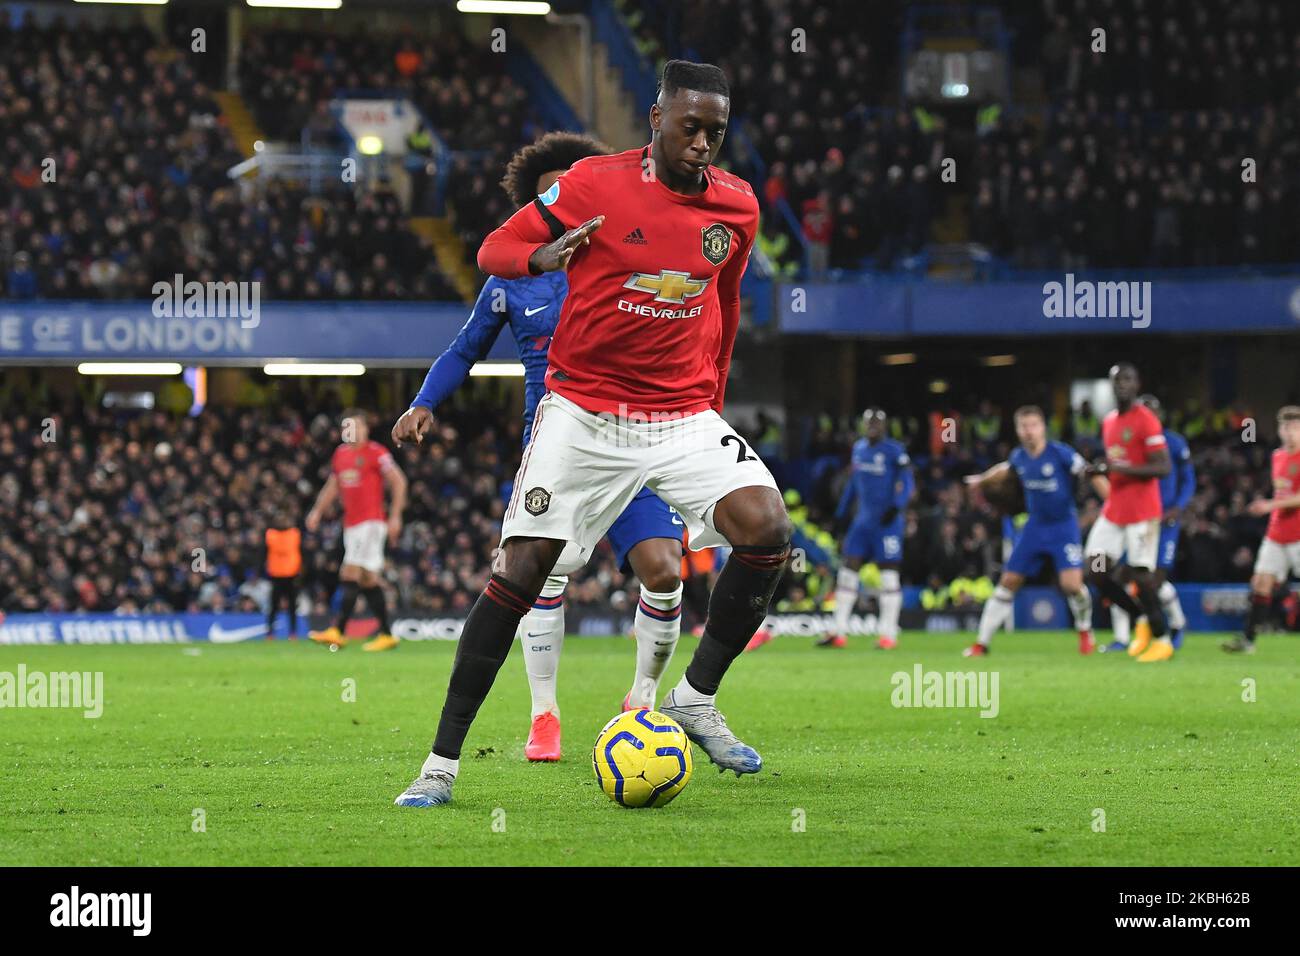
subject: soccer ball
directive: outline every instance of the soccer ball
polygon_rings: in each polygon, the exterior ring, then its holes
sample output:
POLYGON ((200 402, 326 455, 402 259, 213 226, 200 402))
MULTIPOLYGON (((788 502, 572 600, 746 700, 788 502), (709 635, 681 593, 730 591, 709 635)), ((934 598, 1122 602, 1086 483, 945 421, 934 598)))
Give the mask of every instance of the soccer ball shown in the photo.
POLYGON ((681 727, 662 714, 648 710, 635 710, 620 714, 609 721, 598 736, 593 752, 593 768, 598 782, 609 799, 627 808, 660 807, 669 803, 685 788, 692 774, 693 764, 689 740, 681 727))

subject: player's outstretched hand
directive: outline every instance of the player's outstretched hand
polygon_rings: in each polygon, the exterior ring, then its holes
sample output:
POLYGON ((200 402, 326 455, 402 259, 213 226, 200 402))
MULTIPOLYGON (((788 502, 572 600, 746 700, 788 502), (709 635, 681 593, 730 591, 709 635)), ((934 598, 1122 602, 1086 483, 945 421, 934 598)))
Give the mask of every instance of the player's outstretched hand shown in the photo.
POLYGON ((1251 501, 1248 507, 1248 511, 1252 516, 1261 517, 1267 515, 1272 511, 1272 502, 1268 499, 1259 498, 1251 501))
POLYGON ((432 426, 433 416, 431 410, 422 406, 414 406, 406 411, 397 421, 392 428, 391 437, 396 446, 400 447, 405 441, 413 442, 418 445, 422 443, 422 439, 432 426))
POLYGON ((550 272, 566 268, 573 254, 580 246, 589 244, 589 238, 603 223, 605 217, 601 215, 593 218, 579 226, 569 230, 553 242, 539 247, 532 254, 529 259, 529 268, 536 273, 550 272))

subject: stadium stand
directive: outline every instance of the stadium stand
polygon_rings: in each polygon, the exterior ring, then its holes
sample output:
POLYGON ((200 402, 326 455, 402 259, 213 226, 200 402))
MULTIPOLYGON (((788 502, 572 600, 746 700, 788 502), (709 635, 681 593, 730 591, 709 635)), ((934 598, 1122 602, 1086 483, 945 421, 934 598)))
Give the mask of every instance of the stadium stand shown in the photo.
MULTIPOLYGON (((257 408, 209 408, 196 417, 114 412, 86 402, 59 417, 60 443, 43 443, 27 412, 6 406, 0 422, 0 581, 19 583, 0 596, 0 611, 51 610, 142 611, 258 609, 268 596, 261 559, 262 534, 273 513, 284 506, 300 520, 327 474, 329 457, 339 440, 337 423, 319 409, 331 403, 328 387, 290 389, 257 408), (203 548, 211 573, 192 573, 190 549, 203 548)), ((519 423, 487 411, 457 410, 441 418, 432 442, 396 451, 397 461, 412 481, 404 535, 389 555, 386 579, 403 607, 434 612, 465 613, 484 583, 519 453, 519 423)), ((1244 510, 1250 499, 1265 492, 1267 445, 1241 446, 1229 411, 1179 410, 1174 419, 1192 438, 1199 486, 1183 520, 1187 529, 1175 578, 1188 581, 1247 581, 1264 522, 1244 510)), ((906 518, 904 583, 948 589, 954 581, 994 579, 1001 562, 999 519, 961 484, 961 477, 1005 456, 1010 433, 1002 433, 984 459, 960 450, 939 459, 924 454, 927 437, 911 422, 894 432, 914 450, 919 490, 906 518)), ((807 537, 822 538, 826 559, 787 580, 778 599, 794 603, 827 598, 833 587, 834 541, 824 537, 831 530, 853 427, 824 423, 827 428, 804 452, 827 463, 800 514, 807 537)), ((304 536, 304 589, 316 613, 324 613, 334 590, 341 531, 336 514, 317 534, 304 536)), ((629 583, 603 547, 591 565, 573 578, 588 602, 616 600, 629 583)), ((1080 514, 1086 529, 1098 513, 1094 500, 1080 514)), ((753 428, 741 431, 758 447, 764 435, 753 428)))
POLYGON ((931 184, 941 156, 969 156, 973 172, 956 179, 969 204, 968 225, 956 231, 1001 259, 1001 271, 1130 266, 1232 266, 1300 261, 1300 237, 1284 210, 1294 205, 1296 184, 1290 157, 1300 151, 1300 50, 1294 42, 1300 10, 1283 0, 1144 3, 1139 0, 985 4, 1001 10, 1016 36, 1042 37, 1041 46, 1016 45, 1016 64, 1034 78, 1024 104, 989 112, 972 144, 961 142, 925 109, 897 105, 897 45, 904 4, 848 4, 719 2, 702 9, 681 1, 620 0, 618 7, 648 59, 694 54, 721 63, 733 78, 735 112, 742 117, 755 152, 737 167, 759 185, 768 213, 785 204, 791 213, 773 224, 836 270, 893 269, 937 239, 940 211, 931 184), (827 55, 803 56, 786 38, 801 24, 814 36, 833 36, 827 55), (1242 158, 1258 158, 1258 185, 1242 190, 1242 158), (1110 45, 1104 54, 1086 46, 1094 27, 1106 28, 1110 45))
POLYGON ((458 155, 450 172, 448 200, 469 264, 484 236, 512 211, 497 184, 511 153, 543 131, 531 113, 527 93, 506 74, 502 58, 471 44, 454 26, 415 40, 408 37, 349 37, 345 44, 335 37, 282 30, 248 34, 240 64, 241 87, 252 101, 255 114, 271 136, 292 140, 305 137, 315 142, 327 142, 338 134, 327 103, 342 91, 365 89, 405 96, 417 107, 443 141, 453 145, 458 155))
MULTIPOLYGON (((730 74, 737 118, 728 163, 753 182, 764 206, 763 247, 784 279, 804 272, 848 279, 918 258, 953 221, 1009 271, 1094 267, 1228 267, 1300 261, 1294 158, 1300 150, 1300 12, 1281 0, 1195 0, 1187 5, 1131 0, 996 4, 1017 35, 1043 37, 1041 46, 1013 45, 1016 66, 1029 75, 1022 103, 984 118, 967 144, 934 115, 898 103, 898 37, 906 4, 815 4, 622 0, 614 5, 650 65, 675 54, 716 60, 730 74), (966 217, 939 207, 934 184, 937 162, 952 149, 966 150, 957 190, 967 200, 966 217), (828 56, 804 57, 784 39, 800 24, 829 41, 828 56), (1106 70, 1080 37, 1093 21, 1110 31, 1106 70), (1242 183, 1241 158, 1258 158, 1258 183, 1242 183)), ((172 47, 144 28, 100 29, 0 26, 0 292, 9 300, 143 298, 158 279, 260 279, 276 300, 458 299, 394 190, 309 189, 277 179, 246 193, 226 175, 242 156, 215 94, 172 47), (52 157, 66 187, 41 190, 44 156, 52 157)), ((258 505, 290 504, 300 515, 335 439, 316 415, 329 403, 240 411, 211 407, 196 419, 67 409, 68 455, 25 444, 31 409, 13 395, 0 434, 5 511, 0 570, 24 583, 4 597, 5 607, 215 606, 246 601, 263 514, 252 515, 202 473, 196 455, 253 462, 252 488, 282 467, 293 490, 258 505), (215 511, 202 545, 225 562, 216 580, 172 579, 148 555, 174 552, 186 515, 167 510, 191 492, 215 511), (69 482, 98 489, 93 501, 75 506, 69 482), (281 440, 294 449, 291 464, 264 461, 281 440)), ((420 35, 348 37, 275 28, 248 31, 235 72, 256 121, 270 136, 327 145, 339 132, 326 104, 341 89, 394 90, 408 97, 455 150, 445 196, 468 262, 483 236, 511 211, 497 184, 508 154, 541 131, 526 90, 455 28, 420 35)), ((495 535, 489 503, 500 501, 517 453, 511 414, 445 433, 429 457, 400 456, 420 489, 427 481, 446 494, 414 501, 393 582, 413 606, 459 608, 477 589, 495 535)), ((933 460, 917 423, 900 423, 922 477, 907 528, 905 580, 917 584, 989 577, 997 568, 997 522, 970 502, 958 478, 1006 451, 1007 422, 989 446, 933 460)), ((1185 413, 1202 483, 1190 509, 1177 577, 1188 580, 1245 580, 1260 527, 1243 506, 1261 488, 1262 446, 1242 449, 1204 413, 1185 413)), ((784 456, 814 462, 804 507, 811 536, 827 532, 852 429, 829 424, 785 445, 784 456)), ((309 545, 312 601, 327 600, 334 530, 309 545)), ((583 591, 616 592, 624 583, 603 553, 583 591)), ((757 424, 751 437, 778 464, 782 448, 757 424)))
POLYGON ((29 28, 0 30, 0 137, 7 159, 0 162, 0 248, 8 252, 0 290, 9 299, 150 299, 153 282, 168 281, 179 271, 200 281, 263 280, 275 297, 326 299, 454 299, 457 294, 432 262, 425 245, 404 226, 404 215, 392 195, 381 191, 363 195, 341 186, 314 194, 281 180, 267 186, 254 204, 246 203, 226 172, 241 159, 210 89, 196 79, 184 58, 145 29, 29 28), (52 159, 51 171, 67 185, 58 189, 41 189, 44 167, 36 157, 52 159))

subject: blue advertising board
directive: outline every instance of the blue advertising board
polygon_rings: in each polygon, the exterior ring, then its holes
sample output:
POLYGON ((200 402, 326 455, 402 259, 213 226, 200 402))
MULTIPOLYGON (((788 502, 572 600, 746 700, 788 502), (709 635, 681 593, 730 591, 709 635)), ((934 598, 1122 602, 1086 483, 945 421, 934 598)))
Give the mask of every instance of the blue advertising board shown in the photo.
POLYGON ((1300 276, 1266 276, 1243 278, 1143 280, 1140 273, 1122 277, 1064 273, 1056 277, 980 283, 883 277, 834 283, 779 283, 774 297, 781 330, 788 333, 871 336, 1112 335, 1139 329, 1154 334, 1229 332, 1300 332, 1300 276))
MULTIPOLYGON (((1188 624, 1187 631, 1234 632, 1242 628, 1249 605, 1249 586, 1242 584, 1175 583, 1188 624)), ((1048 587, 1025 587, 1017 595, 1014 606, 1015 627, 1025 630, 1071 630, 1073 626, 1068 608, 1059 591, 1048 587)), ((1094 591, 1094 619, 1101 619, 1101 610, 1097 608, 1094 591)))
MULTIPOLYGON (((0 617, 0 645, 179 644, 198 642, 217 644, 263 640, 266 636, 265 616, 254 613, 229 612, 140 615, 45 613, 14 613, 0 617)), ((1183 584, 1178 587, 1190 631, 1233 632, 1241 628, 1249 602, 1249 588, 1242 584, 1183 584)), ((1016 596, 1014 624, 1020 630, 1072 630, 1070 614, 1059 592, 1049 587, 1026 587, 1016 596)), ((464 621, 463 617, 400 609, 393 610, 391 632, 405 640, 457 640, 464 621)), ((568 618, 569 634, 602 635, 625 633, 632 621, 626 613, 609 608, 574 608, 568 618)), ((791 614, 770 614, 766 626, 779 636, 816 636, 834 630, 833 615, 823 611, 791 614)), ((976 606, 933 613, 904 626, 930 631, 973 630, 980 611, 976 606)), ((920 588, 904 587, 904 608, 911 615, 920 608, 920 588)), ((854 619, 855 629, 867 634, 875 628, 874 614, 854 619)), ((274 637, 287 637, 286 614, 278 617, 274 637)), ((354 622, 367 634, 374 630, 372 620, 354 622)), ((311 622, 318 627, 328 623, 322 617, 311 622)))
MULTIPOLYGON (((0 302, 0 361, 78 361, 172 360, 194 364, 252 364, 275 359, 350 361, 409 361, 414 364, 428 364, 451 342, 468 317, 470 307, 455 302, 342 302, 308 303, 261 302, 254 308, 227 308, 196 315, 175 314, 175 310, 158 310, 152 300, 124 302, 0 302)), ((510 335, 500 336, 488 358, 496 360, 517 360, 517 351, 510 335)))

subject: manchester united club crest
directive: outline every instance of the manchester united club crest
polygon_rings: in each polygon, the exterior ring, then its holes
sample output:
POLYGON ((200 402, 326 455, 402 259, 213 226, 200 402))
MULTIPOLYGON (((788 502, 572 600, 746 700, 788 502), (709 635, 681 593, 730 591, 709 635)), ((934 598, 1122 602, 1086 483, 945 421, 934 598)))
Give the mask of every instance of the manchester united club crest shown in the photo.
POLYGON ((702 254, 711 263, 716 266, 721 264, 728 256, 730 249, 732 237, 731 232, 723 225, 718 222, 702 228, 702 254))
POLYGON ((531 514, 535 516, 543 514, 548 510, 551 497, 550 492, 540 487, 534 487, 526 492, 524 499, 525 508, 531 514))

